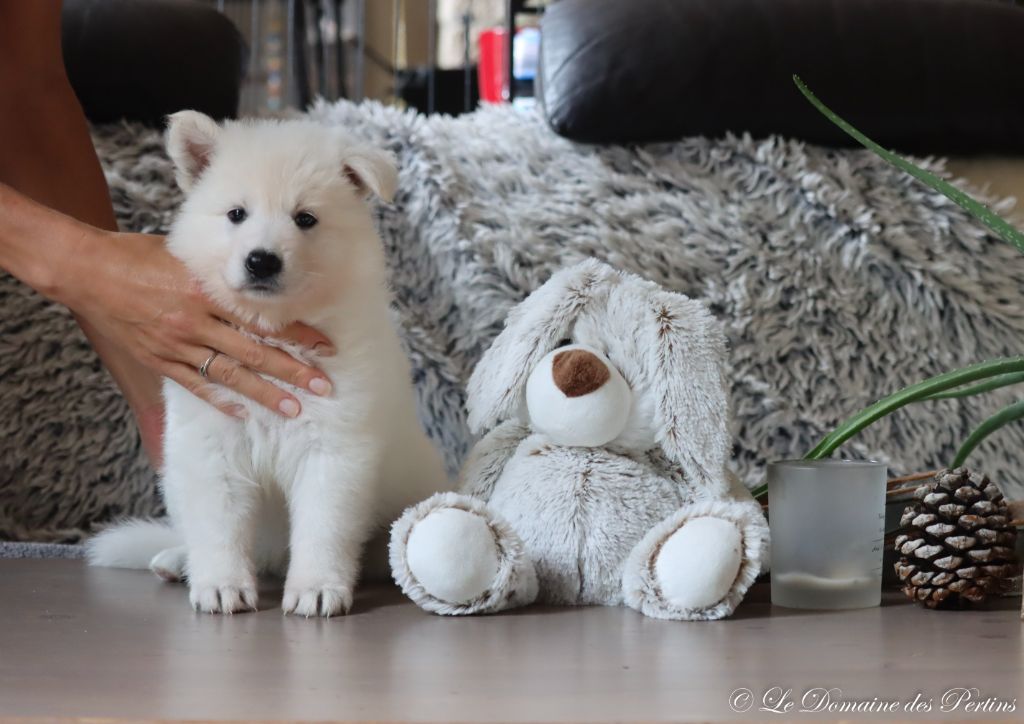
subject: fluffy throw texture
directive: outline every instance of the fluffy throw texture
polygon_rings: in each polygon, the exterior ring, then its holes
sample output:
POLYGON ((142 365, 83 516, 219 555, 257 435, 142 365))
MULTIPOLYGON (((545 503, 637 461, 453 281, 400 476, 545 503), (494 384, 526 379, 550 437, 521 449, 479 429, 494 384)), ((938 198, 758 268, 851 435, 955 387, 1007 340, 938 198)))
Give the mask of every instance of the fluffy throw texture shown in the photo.
MULTIPOLYGON (((762 482, 764 461, 802 455, 841 418, 884 394, 934 373, 1018 350, 1024 334, 1020 253, 988 234, 956 206, 864 151, 829 151, 782 139, 696 138, 639 148, 578 146, 550 132, 541 118, 506 108, 487 108, 464 117, 421 117, 373 104, 314 107, 312 117, 339 124, 396 153, 401 181, 395 203, 381 209, 380 221, 405 340, 413 362, 422 420, 455 471, 471 443, 464 411, 467 378, 512 308, 558 269, 592 255, 695 298, 705 299, 728 328, 736 469, 747 485, 762 482)), ((0 279, 0 537, 63 541, 116 516, 158 514, 158 495, 124 403, 67 312, 43 300, 6 275, 0 279)), ((912 406, 876 424, 844 447, 847 456, 884 458, 895 472, 917 471, 945 465, 971 428, 1012 398, 1009 392, 912 406)), ((126 230, 165 231, 180 199, 159 133, 135 125, 96 128, 95 137, 121 224, 126 230)), ((970 462, 1000 483, 1009 497, 1024 497, 1021 474, 1024 428, 1011 425, 982 445, 970 462)))
MULTIPOLYGON (((47 301, 0 269, 0 539, 52 542, 76 542, 96 525, 124 516, 160 515, 162 511, 155 476, 143 449, 128 405, 67 309, 47 301)), ((113 203, 122 229, 147 232, 166 231, 180 199, 170 162, 164 153, 161 134, 138 126, 112 126, 95 129, 93 138, 105 169, 113 203)))
POLYGON ((473 371, 467 391, 471 431, 488 433, 470 452, 459 495, 444 493, 408 510, 394 527, 391 543, 392 571, 405 593, 424 609, 447 614, 489 613, 524 603, 629 605, 654 617, 697 620, 721 618, 731 613, 767 560, 768 528, 760 507, 746 490, 734 484, 726 466, 730 437, 724 364, 726 359, 724 331, 703 304, 590 258, 558 272, 512 311, 505 327, 473 371), (594 419, 619 423, 594 427, 594 419), (601 393, 608 387, 620 391, 612 397, 601 393))
POLYGON ((37 559, 63 558, 72 559, 79 559, 84 557, 85 553, 84 547, 79 545, 10 541, 0 541, 0 559, 24 558, 37 559))

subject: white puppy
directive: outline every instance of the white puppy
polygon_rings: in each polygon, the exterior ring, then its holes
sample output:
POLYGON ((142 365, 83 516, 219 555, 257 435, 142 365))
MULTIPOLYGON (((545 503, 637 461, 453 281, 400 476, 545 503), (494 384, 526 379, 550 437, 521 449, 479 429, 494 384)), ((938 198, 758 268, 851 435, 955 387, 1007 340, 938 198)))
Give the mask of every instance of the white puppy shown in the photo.
MULTIPOLYGON (((296 387, 288 387, 302 402, 302 414, 293 420, 279 416, 222 387, 224 400, 244 406, 245 420, 229 417, 172 382, 165 382, 167 418, 162 490, 170 522, 134 521, 106 530, 89 543, 89 558, 95 565, 152 569, 165 578, 187 577, 193 608, 226 613, 257 607, 256 574, 263 570, 287 572, 282 607, 288 614, 331 616, 349 610, 364 544, 409 505, 448 485, 440 459, 417 422, 408 363, 390 318, 383 252, 366 199, 371 193, 390 201, 397 177, 389 155, 357 143, 337 129, 302 121, 216 123, 200 113, 184 111, 170 118, 168 149, 186 200, 168 238, 169 250, 187 265, 212 299, 267 331, 298 320, 318 328, 336 344, 337 355, 315 361, 334 383, 329 395, 318 396, 296 387)), ((314 360, 312 352, 288 348, 293 355, 314 360)))

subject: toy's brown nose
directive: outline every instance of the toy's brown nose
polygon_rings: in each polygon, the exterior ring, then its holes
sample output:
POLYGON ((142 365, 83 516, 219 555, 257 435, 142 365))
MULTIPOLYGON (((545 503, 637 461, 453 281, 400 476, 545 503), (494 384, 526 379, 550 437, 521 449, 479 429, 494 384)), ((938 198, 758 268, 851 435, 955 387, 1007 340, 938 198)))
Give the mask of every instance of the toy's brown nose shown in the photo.
POLYGON ((585 395, 599 389, 610 377, 610 372, 604 363, 595 355, 587 350, 575 349, 562 352, 554 357, 552 365, 552 374, 555 385, 568 397, 577 397, 585 395))

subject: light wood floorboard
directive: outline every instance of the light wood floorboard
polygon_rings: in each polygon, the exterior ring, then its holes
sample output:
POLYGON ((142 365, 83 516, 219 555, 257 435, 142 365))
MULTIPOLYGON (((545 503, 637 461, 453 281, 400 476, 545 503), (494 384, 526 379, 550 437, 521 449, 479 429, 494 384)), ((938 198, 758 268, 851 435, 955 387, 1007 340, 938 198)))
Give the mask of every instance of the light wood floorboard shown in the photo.
MULTIPOLYGON (((78 561, 0 560, 0 716, 195 719, 455 721, 626 721, 719 720, 737 716, 729 708, 730 693, 743 686, 759 697, 773 685, 791 689, 797 697, 809 687, 840 687, 845 699, 936 697, 950 687, 979 687, 981 695, 1020 700, 1015 721, 1024 717, 1024 661, 1016 599, 1006 599, 995 611, 933 613, 905 603, 894 593, 881 608, 829 613, 771 608, 763 584, 733 619, 705 624, 655 621, 630 610, 610 608, 565 609, 535 608, 495 616, 458 619, 428 615, 404 600, 396 590, 378 585, 361 591, 351 616, 324 621, 281 616, 276 588, 264 590, 261 612, 224 617, 192 613, 183 586, 162 584, 147 572, 89 569, 78 561)), ((810 720, 821 716, 758 714, 759 719, 810 720)))

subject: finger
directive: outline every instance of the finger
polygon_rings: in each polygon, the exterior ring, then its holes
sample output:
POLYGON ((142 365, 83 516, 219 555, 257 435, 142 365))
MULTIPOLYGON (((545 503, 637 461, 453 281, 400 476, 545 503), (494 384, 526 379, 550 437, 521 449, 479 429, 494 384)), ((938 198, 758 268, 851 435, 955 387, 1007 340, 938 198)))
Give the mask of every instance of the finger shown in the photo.
POLYGON ((305 348, 314 350, 321 356, 329 357, 336 354, 336 349, 330 339, 318 330, 305 324, 298 322, 293 323, 277 331, 272 333, 259 329, 230 313, 217 310, 214 318, 223 325, 230 327, 241 328, 262 337, 269 337, 295 343, 305 348))
POLYGON ((323 373, 315 367, 302 363, 283 351, 249 338, 236 331, 212 322, 210 328, 205 331, 206 344, 249 368, 301 388, 307 389, 318 395, 325 396, 331 392, 331 383, 323 373))
POLYGON ((216 387, 200 376, 197 371, 186 364, 167 362, 159 369, 162 375, 172 380, 188 391, 216 408, 225 414, 240 419, 245 419, 248 413, 242 405, 224 402, 217 393, 216 387))
MULTIPOLYGON (((331 340, 317 330, 307 325, 297 322, 289 325, 271 336, 287 341, 290 341, 312 350, 323 356, 331 356, 335 354, 336 350, 331 340)), ((193 282, 191 292, 197 302, 204 305, 213 318, 235 328, 243 328, 260 336, 268 336, 265 330, 256 329, 248 322, 212 303, 206 295, 198 282, 193 282)))
POLYGON ((243 366, 235 360, 223 354, 219 354, 207 367, 207 378, 211 381, 233 390, 267 408, 285 417, 292 418, 297 417, 301 410, 301 406, 297 398, 243 366))
POLYGON ((337 352, 332 342, 318 330, 302 323, 297 322, 289 325, 273 335, 276 338, 296 343, 303 347, 314 350, 322 356, 332 356, 337 352))

